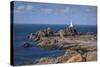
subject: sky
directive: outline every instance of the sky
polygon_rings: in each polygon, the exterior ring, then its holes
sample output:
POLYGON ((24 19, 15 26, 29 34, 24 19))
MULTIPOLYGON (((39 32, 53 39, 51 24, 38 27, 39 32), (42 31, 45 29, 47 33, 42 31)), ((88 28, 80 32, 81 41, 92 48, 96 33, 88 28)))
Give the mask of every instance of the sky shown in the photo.
POLYGON ((45 3, 29 2, 15 1, 14 4, 14 8, 13 6, 14 10, 12 11, 14 14, 14 24, 68 24, 72 21, 73 24, 82 25, 96 25, 97 23, 97 8, 96 6, 80 5, 59 4, 45 3))

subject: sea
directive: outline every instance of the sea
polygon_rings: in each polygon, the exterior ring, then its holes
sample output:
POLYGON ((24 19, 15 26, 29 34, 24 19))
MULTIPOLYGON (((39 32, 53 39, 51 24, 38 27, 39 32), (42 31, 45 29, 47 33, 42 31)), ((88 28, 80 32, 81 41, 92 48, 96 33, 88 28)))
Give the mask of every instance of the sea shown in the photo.
MULTIPOLYGON (((42 48, 36 47, 30 47, 26 48, 22 47, 23 43, 25 42, 29 42, 33 45, 36 46, 37 44, 38 43, 32 40, 27 39, 27 37, 30 33, 34 33, 39 30, 45 29, 49 27, 55 32, 59 31, 61 29, 65 29, 65 28, 69 26, 67 25, 62 25, 64 24, 60 25, 54 24, 55 25, 51 24, 14 24, 13 27, 13 44, 12 44, 14 47, 13 46, 14 50, 14 58, 13 56, 14 60, 14 65, 21 65, 34 64, 37 62, 35 61, 43 57, 54 57, 61 56, 63 55, 65 51, 63 50, 47 50, 42 48)), ((94 25, 75 25, 74 28, 79 32, 93 32, 97 33, 97 27, 96 25, 92 26, 94 25)))

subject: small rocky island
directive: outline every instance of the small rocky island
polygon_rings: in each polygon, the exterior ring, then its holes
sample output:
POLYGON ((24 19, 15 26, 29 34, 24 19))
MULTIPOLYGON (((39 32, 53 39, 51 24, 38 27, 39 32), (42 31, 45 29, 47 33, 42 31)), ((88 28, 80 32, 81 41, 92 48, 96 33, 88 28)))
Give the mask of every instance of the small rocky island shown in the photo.
POLYGON ((35 64, 48 64, 63 63, 78 62, 96 61, 97 59, 97 33, 91 32, 82 33, 84 32, 78 32, 74 27, 72 23, 72 21, 69 26, 70 27, 68 27, 64 29, 62 29, 57 32, 55 32, 49 27, 46 29, 40 30, 35 33, 31 33, 28 38, 37 42, 37 44, 38 42, 37 47, 43 48, 47 50, 55 50, 57 49, 66 51, 64 52, 66 53, 62 56, 54 57, 44 57, 37 60, 36 59, 37 63, 35 64))

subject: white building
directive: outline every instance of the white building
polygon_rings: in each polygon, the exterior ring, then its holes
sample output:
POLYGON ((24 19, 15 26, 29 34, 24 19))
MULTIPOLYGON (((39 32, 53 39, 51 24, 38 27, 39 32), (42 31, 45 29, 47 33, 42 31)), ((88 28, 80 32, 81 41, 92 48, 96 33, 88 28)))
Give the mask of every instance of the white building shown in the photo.
POLYGON ((73 27, 72 21, 71 20, 69 27, 73 27))

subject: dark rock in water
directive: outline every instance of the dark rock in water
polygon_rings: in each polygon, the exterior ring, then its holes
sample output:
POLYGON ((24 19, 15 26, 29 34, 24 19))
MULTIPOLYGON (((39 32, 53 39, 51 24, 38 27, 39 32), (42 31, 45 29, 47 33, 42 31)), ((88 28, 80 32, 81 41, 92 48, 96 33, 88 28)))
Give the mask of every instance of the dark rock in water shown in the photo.
POLYGON ((27 42, 26 42, 24 42, 23 47, 25 48, 33 46, 29 43, 27 42))
POLYGON ((29 33, 31 34, 27 36, 27 39, 33 39, 33 36, 36 34, 32 33, 29 33))

